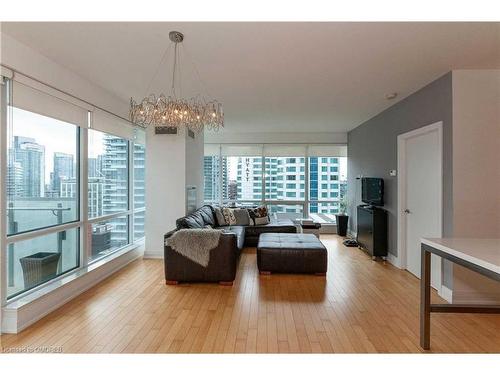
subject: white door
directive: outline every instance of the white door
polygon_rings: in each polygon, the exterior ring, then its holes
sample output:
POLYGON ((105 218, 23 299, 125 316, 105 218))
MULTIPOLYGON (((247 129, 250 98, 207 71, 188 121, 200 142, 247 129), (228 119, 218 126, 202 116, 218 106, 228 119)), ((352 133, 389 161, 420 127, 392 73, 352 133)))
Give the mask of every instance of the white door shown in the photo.
MULTIPOLYGON (((404 211, 403 216, 405 223, 406 269, 419 278, 421 271, 421 248, 420 239, 424 237, 441 237, 441 219, 442 171, 441 124, 438 126, 429 126, 403 136, 405 179, 404 183, 406 204, 402 207, 404 211)), ((441 258, 432 254, 431 265, 431 285, 440 292, 441 289, 441 258)))

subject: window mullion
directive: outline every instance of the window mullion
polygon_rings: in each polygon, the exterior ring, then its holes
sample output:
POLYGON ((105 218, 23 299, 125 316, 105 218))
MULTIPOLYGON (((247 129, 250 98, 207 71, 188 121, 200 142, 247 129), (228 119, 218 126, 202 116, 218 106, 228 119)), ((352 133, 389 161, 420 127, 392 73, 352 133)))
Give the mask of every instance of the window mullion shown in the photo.
MULTIPOLYGON (((79 132, 80 136, 79 159, 79 174, 80 180, 79 189, 80 211, 80 220, 83 224, 80 230, 80 267, 85 267, 88 263, 88 257, 91 249, 91 228, 88 223, 88 130, 85 128, 81 128, 79 132)), ((89 123, 91 120, 91 114, 89 111, 89 123)))

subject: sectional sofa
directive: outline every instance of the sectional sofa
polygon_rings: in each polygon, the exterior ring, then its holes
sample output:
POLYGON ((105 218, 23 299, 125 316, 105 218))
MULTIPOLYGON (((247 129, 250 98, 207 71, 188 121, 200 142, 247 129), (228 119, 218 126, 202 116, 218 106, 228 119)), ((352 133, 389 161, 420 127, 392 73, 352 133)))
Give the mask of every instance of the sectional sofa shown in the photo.
POLYGON ((256 247, 261 233, 296 233, 297 229, 291 220, 286 219, 282 220, 271 219, 270 223, 262 225, 233 225, 229 226, 218 222, 214 207, 210 205, 205 205, 186 216, 177 219, 175 229, 164 235, 164 256, 165 276, 167 284, 176 284, 180 282, 218 282, 222 284, 232 285, 235 278, 237 266, 241 252, 244 247, 256 247), (208 266, 204 267, 183 256, 172 249, 167 243, 167 239, 179 229, 205 228, 209 226, 223 230, 217 247, 211 250, 210 260, 208 266))

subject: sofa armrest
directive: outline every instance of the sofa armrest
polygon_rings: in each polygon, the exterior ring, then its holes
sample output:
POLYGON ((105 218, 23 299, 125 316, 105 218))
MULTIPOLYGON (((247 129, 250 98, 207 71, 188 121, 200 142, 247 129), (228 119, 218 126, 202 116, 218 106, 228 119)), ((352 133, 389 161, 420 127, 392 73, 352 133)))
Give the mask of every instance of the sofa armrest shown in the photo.
POLYGON ((210 255, 210 260, 206 268, 178 253, 165 243, 164 252, 165 276, 166 280, 173 281, 185 281, 189 282, 204 281, 216 282, 223 281, 233 281, 235 277, 239 256, 237 244, 237 236, 233 233, 221 233, 217 247, 211 250, 210 255))

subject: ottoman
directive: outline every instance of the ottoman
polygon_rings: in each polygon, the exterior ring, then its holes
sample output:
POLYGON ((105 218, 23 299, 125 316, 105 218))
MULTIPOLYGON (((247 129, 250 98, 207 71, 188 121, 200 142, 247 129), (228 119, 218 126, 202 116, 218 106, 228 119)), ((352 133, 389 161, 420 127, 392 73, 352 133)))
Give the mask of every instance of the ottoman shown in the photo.
POLYGON ((260 274, 281 273, 307 273, 321 275, 325 275, 327 270, 327 249, 314 234, 269 233, 262 233, 259 238, 257 249, 257 263, 260 274))

